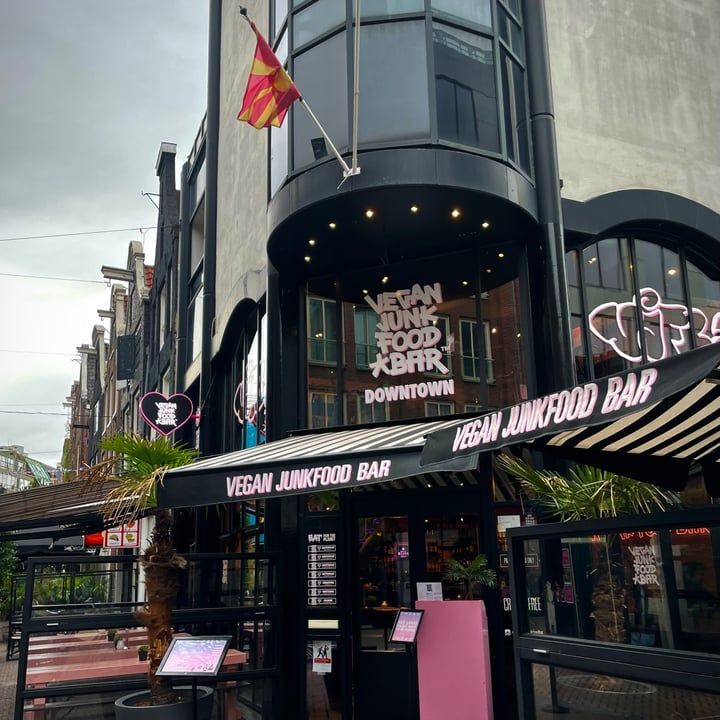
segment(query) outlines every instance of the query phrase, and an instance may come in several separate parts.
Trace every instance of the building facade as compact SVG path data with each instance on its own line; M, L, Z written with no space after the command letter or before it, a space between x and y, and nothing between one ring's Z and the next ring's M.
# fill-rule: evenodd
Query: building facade
M360 5L360 29L356 35L354 0L272 0L252 8L254 18L303 94L280 127L260 131L236 121L256 41L235 5L211 1L208 110L181 176L177 289L177 322L175 379L154 362L155 388L189 395L200 418L177 434L209 457L254 448L308 432L330 449L337 437L397 436L420 420L433 430L442 420L482 414L715 343L720 332L720 202L717 197L720 82L710 59L717 55L719 10L711 0L641 3L514 0L364 0ZM386 641L394 613L418 600L418 583L441 583L444 598L456 598L459 588L442 580L445 562L485 554L501 576L501 587L486 594L495 717L515 714L505 530L537 521L523 506L515 484L494 467L492 453L483 453L472 467L409 472L380 483L397 455L355 457L372 484L351 490L296 485L282 497L255 499L242 480L220 513L197 512L193 548L204 551L278 550L283 554L281 651L269 702L259 680L251 696L274 718L375 718L380 695L386 717L417 718L413 655ZM318 642L330 648L333 668L320 685L309 661ZM174 310L154 300L154 328L169 328ZM148 354L161 358L170 335L155 330ZM328 144L328 136L352 169L344 173ZM318 129L304 106L311 108L327 135ZM162 198L172 179L161 175Z

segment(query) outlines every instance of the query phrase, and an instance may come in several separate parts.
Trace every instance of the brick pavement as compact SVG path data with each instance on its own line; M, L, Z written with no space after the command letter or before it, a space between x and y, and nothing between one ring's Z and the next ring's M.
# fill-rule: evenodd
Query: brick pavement
M17 678L17 672L18 664L17 660L6 661L6 646L3 641L0 645L0 720L12 720L14 713L15 694Z

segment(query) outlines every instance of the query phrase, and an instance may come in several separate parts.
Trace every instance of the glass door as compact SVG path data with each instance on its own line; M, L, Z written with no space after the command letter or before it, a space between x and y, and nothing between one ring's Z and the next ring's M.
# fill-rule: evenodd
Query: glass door
M413 607L417 596L417 583L441 583L444 600L465 599L468 590L462 582L448 582L443 580L447 562L452 559L468 564L480 551L478 536L478 514L459 510L471 502L467 495L441 496L431 493L420 497L400 492L354 498L354 526L356 530L355 574L353 679L354 683L354 720L374 720L378 717L391 717L395 720L418 720L418 708L415 647L388 641L398 610Z

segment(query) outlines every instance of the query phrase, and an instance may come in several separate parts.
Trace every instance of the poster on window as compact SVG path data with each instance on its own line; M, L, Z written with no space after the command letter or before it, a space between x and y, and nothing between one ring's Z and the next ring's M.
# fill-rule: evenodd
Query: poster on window
M141 520L136 520L108 529L104 531L103 544L103 548L138 548L140 545L140 540Z
M314 641L312 644L313 660L312 668L313 672L323 674L332 672L332 650L330 641Z

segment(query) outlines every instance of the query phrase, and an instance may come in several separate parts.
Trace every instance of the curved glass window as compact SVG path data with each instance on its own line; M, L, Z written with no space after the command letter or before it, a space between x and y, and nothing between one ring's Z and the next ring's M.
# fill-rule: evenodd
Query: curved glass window
M361 18L376 17L385 17L414 12L420 12L424 10L424 0L362 0L360 8ZM355 6L353 1L353 18Z
M495 152L500 150L493 44L490 39L446 25L434 23L432 35L435 71L436 107L439 138Z
M348 146L348 112L347 73L346 32L341 32L296 57L293 69L294 79L304 98L336 147ZM305 166L319 157L314 152L313 139L322 138L321 133L308 115L296 102L292 109L294 144L293 148L294 168Z
M293 31L293 47L297 48L311 41L337 26L345 22L345 3L337 0L318 0L314 4L298 12L294 15L292 27Z
M636 237L612 237L598 241L567 255L569 296L572 319L572 333L578 381L612 374L632 365L660 360L720 340L720 282L709 277L675 250L647 239Z
M358 133L359 141L367 143L415 138L428 138L430 133L429 99L426 78L427 59L423 21L412 21L363 26L361 34L359 113ZM376 102L383 98L392 98L392 102Z
M492 28L492 16L490 0L473 0L471 3L466 0L432 0L432 9L434 14L444 16L456 22L460 22L464 24L470 23L487 28Z
M337 285L334 278L318 278L308 283L306 299L308 414L310 428L440 416L514 404L527 396L519 280L512 268L498 268L499 258L512 255L495 249L483 263L482 283L466 270L477 266L477 259L470 253L381 266L343 275ZM338 308L335 287L342 287L343 299Z

